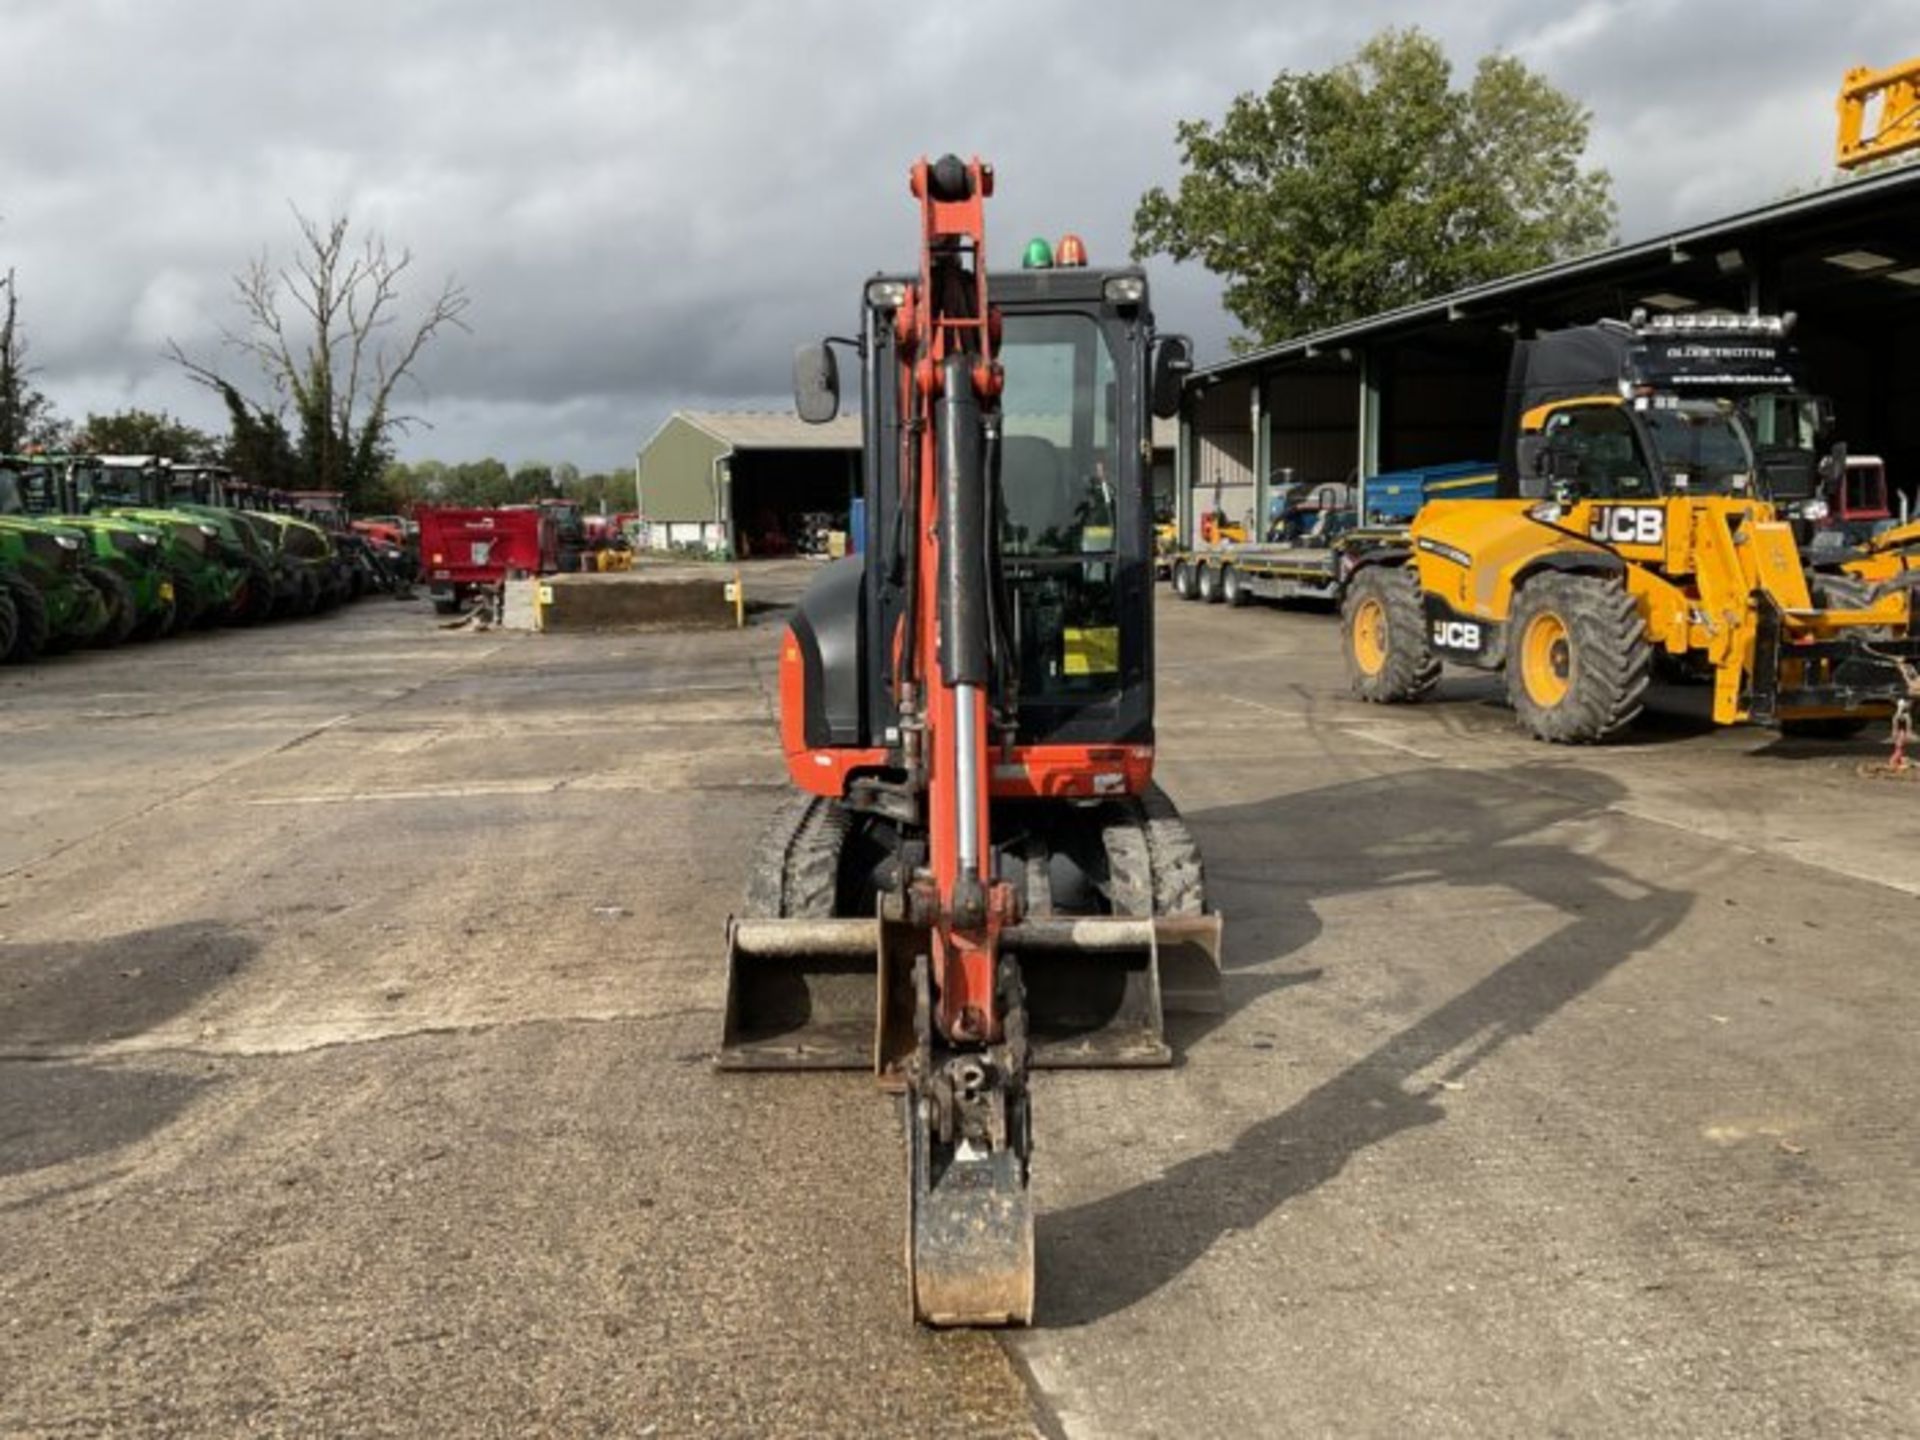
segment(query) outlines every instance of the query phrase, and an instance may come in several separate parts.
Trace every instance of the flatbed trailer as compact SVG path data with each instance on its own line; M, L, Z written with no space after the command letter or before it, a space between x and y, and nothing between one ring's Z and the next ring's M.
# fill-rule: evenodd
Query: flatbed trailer
M1497 488L1497 466L1487 461L1469 461L1384 472L1366 482L1364 515L1356 515L1355 498L1342 485L1306 483L1291 487L1285 506L1270 518L1270 540L1259 543L1210 541L1189 549L1163 542L1156 557L1156 574L1167 577L1180 598L1242 606L1254 600L1323 600L1339 605L1351 576L1365 557L1383 547L1406 547L1413 519L1428 500L1492 498Z
M1167 574L1176 595L1183 599L1243 606L1257 599L1274 601L1306 599L1340 603L1349 579L1363 556L1379 548L1407 545L1407 527L1396 525L1349 530L1328 543L1312 545L1222 544L1170 552L1165 556Z

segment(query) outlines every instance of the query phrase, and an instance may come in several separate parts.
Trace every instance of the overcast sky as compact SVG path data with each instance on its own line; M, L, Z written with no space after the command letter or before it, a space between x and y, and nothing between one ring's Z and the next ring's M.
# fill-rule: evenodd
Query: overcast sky
M403 455L622 464L671 409L783 406L794 341L850 327L861 277L909 261L915 226L905 171L920 152L977 152L998 168L989 242L1009 262L1029 235L1078 231L1097 262L1123 259L1139 193L1177 179L1176 120L1218 116L1235 93L1342 60L1381 25L1417 21L1442 39L1460 71L1495 48L1517 54L1594 112L1593 159L1612 170L1627 240L1767 201L1828 171L1835 90L1848 66L1893 64L1915 49L1914 0L1607 0L1407 5L1368 0L940 6L759 0L704 6L624 0L251 0L1 0L10 99L0 155L0 265L15 267L39 384L67 416L140 404L223 430L224 416L162 356L168 338L250 380L242 359L220 354L220 328L237 324L228 278L250 256L293 239L289 202L317 215L342 211L415 251L420 291L453 272L471 291L473 333L434 346L408 407L431 423L402 442ZM1232 328L1204 271L1154 265L1160 323L1195 335L1203 361L1221 354Z

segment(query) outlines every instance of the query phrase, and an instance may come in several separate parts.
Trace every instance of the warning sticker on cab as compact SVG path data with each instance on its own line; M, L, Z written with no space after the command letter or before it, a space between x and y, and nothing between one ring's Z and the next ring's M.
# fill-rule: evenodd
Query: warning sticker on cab
M1063 668L1066 675L1092 675L1117 673L1119 669L1119 632L1117 627L1068 628L1063 631Z

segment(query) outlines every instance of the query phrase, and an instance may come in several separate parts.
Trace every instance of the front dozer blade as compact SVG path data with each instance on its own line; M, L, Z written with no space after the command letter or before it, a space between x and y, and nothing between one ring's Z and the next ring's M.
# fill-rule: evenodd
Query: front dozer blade
M911 1094L905 1097L910 1190L907 1258L913 1319L931 1326L990 1326L1031 1324L1035 1291L1034 1219L1024 1160L1010 1148L973 1152L964 1144L950 1151L931 1136L921 1101Z
M1032 1066L1039 1068L1090 1068L1159 1066L1172 1061L1163 1019L1165 1013L1217 1013L1221 1007L1219 969L1221 923L1218 916L1146 918L1090 918L1035 920L1003 932L1003 948L1018 958L1028 1011Z
M911 929L875 919L741 919L729 924L724 1030L717 1065L728 1070L872 1069L890 1081L914 1047L911 972L917 946ZM1221 1008L1219 963L1221 919L1208 915L1149 918L1089 917L1033 920L1001 932L1001 948L1019 961L1030 1019L1031 1064L1040 1068L1160 1066L1170 1063L1163 1013L1218 1013Z

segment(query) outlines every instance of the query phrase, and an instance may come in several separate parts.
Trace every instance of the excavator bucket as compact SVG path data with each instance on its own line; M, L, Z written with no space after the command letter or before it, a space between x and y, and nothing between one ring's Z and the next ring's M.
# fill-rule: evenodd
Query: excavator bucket
M923 1102L907 1094L905 1128L908 1139L909 1207L906 1259L913 1319L932 1326L1026 1325L1032 1322L1035 1290L1034 1216L1024 1158L1011 1148L973 1154L955 1153L934 1140L926 1116L914 1112Z
M910 927L873 919L741 919L729 925L724 1027L717 1063L725 1070L871 1069L888 1078L914 1049L912 964L923 943ZM1156 1066L1171 1061L1163 1022L1164 1013L1218 1013L1221 1007L1219 963L1221 920L1214 915L1153 918L1086 918L1035 920L1002 932L1001 949L1018 958L1026 994L1033 1065L1040 1068Z

